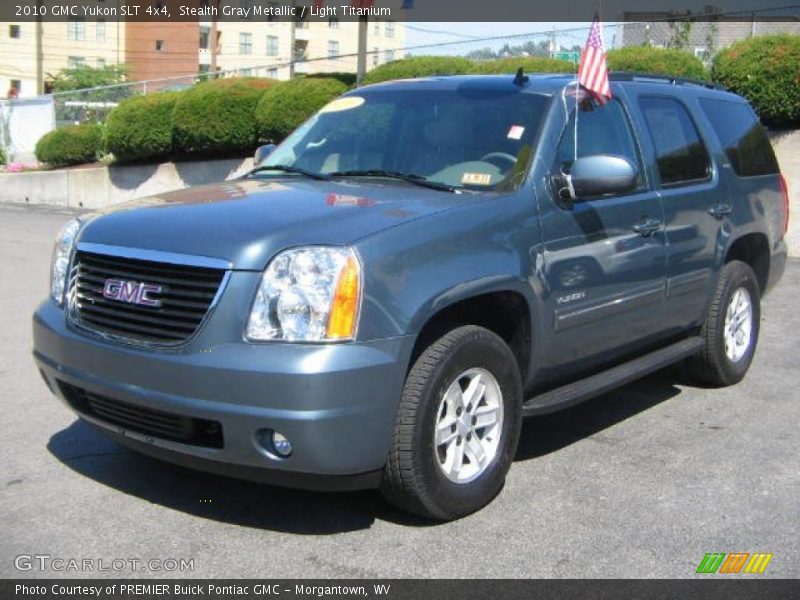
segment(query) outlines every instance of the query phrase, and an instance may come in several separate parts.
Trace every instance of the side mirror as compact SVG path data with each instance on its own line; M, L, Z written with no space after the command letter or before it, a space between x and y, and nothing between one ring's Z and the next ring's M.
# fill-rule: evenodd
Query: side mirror
M636 188L637 172L636 168L627 158L613 155L594 155L580 158L573 162L567 180L567 186L573 200L607 194L620 194L632 191Z
M254 166L257 166L272 154L272 152L278 147L274 144L267 144L259 147L256 151L254 157Z

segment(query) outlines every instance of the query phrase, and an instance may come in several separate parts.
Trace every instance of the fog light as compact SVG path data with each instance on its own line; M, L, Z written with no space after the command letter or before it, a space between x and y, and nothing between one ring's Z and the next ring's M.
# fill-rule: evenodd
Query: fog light
M292 454L292 446L288 439L282 434L276 431L274 431L272 435L272 445L275 452L280 456L285 458Z

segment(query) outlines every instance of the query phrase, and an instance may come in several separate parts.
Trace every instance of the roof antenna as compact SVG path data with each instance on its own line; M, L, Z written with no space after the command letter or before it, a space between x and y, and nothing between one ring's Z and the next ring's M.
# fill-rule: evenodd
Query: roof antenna
M529 77L524 74L523 67L519 67L517 71L513 83L516 85L521 86L529 82Z

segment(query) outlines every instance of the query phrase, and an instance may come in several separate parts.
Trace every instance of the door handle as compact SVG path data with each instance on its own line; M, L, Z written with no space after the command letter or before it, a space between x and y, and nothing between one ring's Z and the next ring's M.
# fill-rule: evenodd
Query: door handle
M662 228L662 222L657 219L651 218L647 218L634 224L632 228L634 232L644 237L646 237Z
M708 209L708 213L714 217L720 219L723 217L732 213L732 205L725 203L722 203L715 205Z

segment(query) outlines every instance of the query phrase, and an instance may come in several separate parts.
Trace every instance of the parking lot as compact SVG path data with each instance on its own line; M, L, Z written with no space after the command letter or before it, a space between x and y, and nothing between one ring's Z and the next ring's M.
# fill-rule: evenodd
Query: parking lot
M197 473L139 456L114 444L82 423L47 391L31 361L30 315L47 294L51 242L69 212L0 204L0 393L2 448L0 455L0 577L113 576L274 577L514 577L691 577L706 552L773 552L765 577L800 577L800 379L797 366L800 353L800 260L791 260L781 285L765 300L760 347L746 381L730 389L702 389L688 384L680 368L672 368L560 414L530 419L524 426L520 449L504 490L488 508L457 522L436 525L409 517L388 507L376 492L321 494L293 491ZM124 570L87 573L16 570L15 556L36 554L69 559L194 559L194 571L180 573Z

